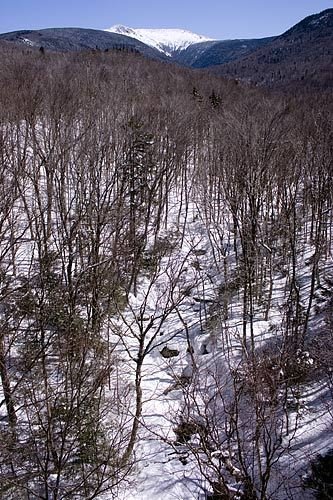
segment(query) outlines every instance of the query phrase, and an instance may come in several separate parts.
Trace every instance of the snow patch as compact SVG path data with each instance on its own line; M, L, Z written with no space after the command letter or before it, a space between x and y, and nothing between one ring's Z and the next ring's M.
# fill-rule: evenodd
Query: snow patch
M21 39L26 45L31 46L35 46L35 43L32 41L26 38L21 38Z

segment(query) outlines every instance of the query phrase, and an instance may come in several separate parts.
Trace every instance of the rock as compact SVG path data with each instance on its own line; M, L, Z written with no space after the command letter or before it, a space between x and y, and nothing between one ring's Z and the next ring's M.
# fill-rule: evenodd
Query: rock
M164 346L160 353L164 358L170 358L175 357L179 355L179 351L175 349L170 349L166 346Z

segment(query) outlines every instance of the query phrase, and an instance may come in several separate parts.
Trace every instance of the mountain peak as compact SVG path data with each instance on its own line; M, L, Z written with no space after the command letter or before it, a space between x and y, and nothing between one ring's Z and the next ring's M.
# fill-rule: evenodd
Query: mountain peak
M168 28L161 29L139 28L132 28L117 24L106 30L107 31L132 37L152 47L153 47L169 56L180 50L184 50L189 46L196 43L214 40L213 39L192 32L184 29Z

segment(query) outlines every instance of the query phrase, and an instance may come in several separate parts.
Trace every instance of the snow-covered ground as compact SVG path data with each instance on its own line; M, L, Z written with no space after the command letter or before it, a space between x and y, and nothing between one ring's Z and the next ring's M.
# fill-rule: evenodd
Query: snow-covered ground
M282 413L268 399L282 396L269 391L267 379L259 379L263 386L255 396L256 402L264 413L263 419L256 428L251 398L241 394L248 407L236 399L238 378L246 379L244 386L251 391L251 375L245 362L251 351L244 343L244 311L242 301L242 284L231 287L227 295L227 314L222 314L221 287L229 284L224 282L223 267L226 260L231 283L236 262L230 229L230 214L218 223L203 216L202 200L187 184L185 192L173 186L169 193L167 223L162 224L157 237L169 245L156 266L140 271L136 293L130 293L128 305L111 318L111 341L116 347L114 352L126 368L126 381L134 382L140 348L144 354L140 376L142 391L142 413L139 418L140 427L135 452L135 471L125 491L121 491L122 500L180 500L203 499L211 487L205 475L205 467L217 467L220 454L236 479L238 472L234 463L235 447L241 442L244 454L259 450L252 447L253 426L268 437L271 429L273 439L277 431L271 484L266 498L281 500L288 498L314 498L310 491L302 491L302 479L316 453L324 453L333 447L332 389L323 378L314 377L296 384L286 398ZM245 338L253 340L256 350L264 352L261 361L265 362L265 348L271 344L279 353L283 319L290 278L290 261L274 274L269 311L266 315L264 303L257 300L252 320L246 324ZM175 431L180 420L189 416L202 421L204 417L212 418L217 427L212 450L199 450L196 432L191 443L179 442ZM296 272L301 306L307 311L314 249L308 240L297 252ZM25 224L21 236L27 239L17 257L19 273L26 274L36 251L29 238L29 230ZM320 310L325 304L319 290L312 305L309 331L318 331L325 326ZM236 418L242 435L239 442L232 440L225 429L232 424L231 405L238 403ZM332 253L330 248L320 268L320 281L333 276ZM311 371L314 359L305 352L298 361ZM153 248L156 232L153 226L147 248ZM256 456L251 464L254 478L258 472L258 460ZM34 207L34 198L27 186L26 198ZM274 367L268 365L268 371L262 375L274 378ZM219 244L225 246L224 253L217 254ZM103 498L109 500L114 495L105 493ZM213 401L215 414L209 413ZM266 422L273 427L265 429ZM229 484L234 490L238 484ZM222 233L225 237L217 244ZM265 251L272 251L266 244ZM41 186L45 187L42 175ZM221 438L221 447L216 445Z
M141 279L137 296L130 295L129 306L118 322L123 325L123 337L119 347L122 353L124 346L134 360L138 347L138 338L143 323L160 317L176 298L163 293L171 287L171 276L175 281L178 292L187 284L189 291L171 311L161 324L158 319L147 336L146 342L151 343L144 362L142 374L143 402L140 436L136 449L137 466L135 479L124 495L123 500L179 500L204 499L211 489L191 454L191 449L176 442L175 426L184 409L184 379L193 377L194 369L200 374L203 392L213 389L204 378L216 366L237 366L244 348L242 341L242 306L236 292L231 299L229 317L225 321L222 330L209 328L209 305L218 302L218 289L221 282L219 271L214 264L210 242L214 229L204 224L196 203L190 203L186 217L178 217L178 206L176 202L169 214L169 232L183 234L181 241L171 254L162 258L159 271L152 279L146 276ZM302 491L302 480L311 460L319 453L324 453L333 446L332 415L328 410L332 405L331 395L323 382L314 380L295 389L295 396L289 401L288 434L282 433L283 440L279 462L268 498L283 500L291 495L295 498L313 498L311 491ZM272 296L272 304L268 317L264 320L262 310L255 311L253 325L256 347L263 348L268 341L277 342L278 336L276 332L282 319L281 312L285 299L286 277L276 276ZM308 267L304 266L299 271L304 291L308 290L310 279ZM165 359L162 350L166 347L174 352L174 356ZM309 248L305 253L304 260L308 259L312 252ZM226 381L224 391L231 391L230 383ZM227 258L234 259L231 251ZM141 323L136 319L145 316Z

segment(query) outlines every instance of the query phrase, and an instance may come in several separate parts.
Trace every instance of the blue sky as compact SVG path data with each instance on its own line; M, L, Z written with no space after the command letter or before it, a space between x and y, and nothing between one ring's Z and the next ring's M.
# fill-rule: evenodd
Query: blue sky
M333 7L333 1L323 0L139 0L1 0L0 15L0 33L23 29L34 29L50 27L83 27L101 29L107 28L115 24L122 24L133 27L156 28L183 28L218 39L261 37L280 34L308 15Z

